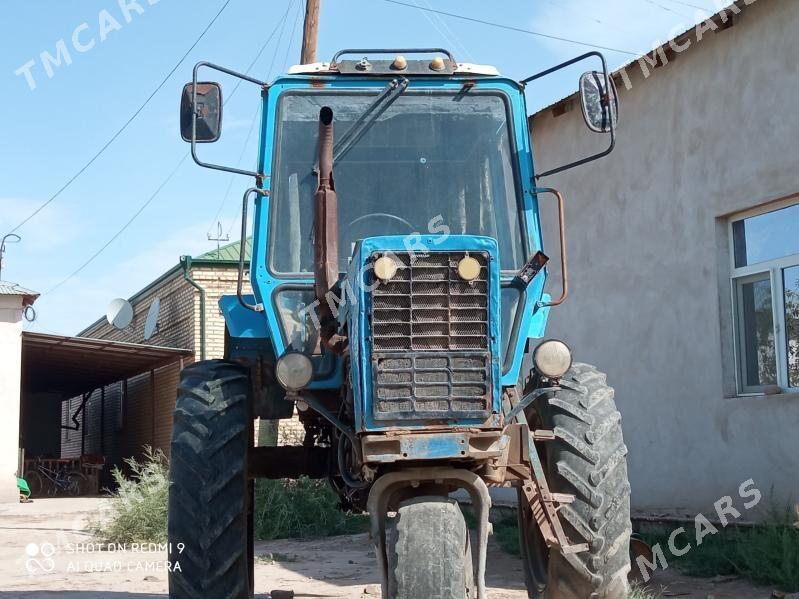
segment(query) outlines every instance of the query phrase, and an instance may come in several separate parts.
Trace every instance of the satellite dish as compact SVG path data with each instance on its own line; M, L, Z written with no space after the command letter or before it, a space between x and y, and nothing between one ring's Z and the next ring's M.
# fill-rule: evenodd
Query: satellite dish
M160 298L156 297L152 302L148 311L144 327L144 339L149 340L153 335L157 328L160 305Z
M130 303L126 300L122 298L118 298L111 301L107 309L107 314L106 314L108 322L117 329L124 329L129 326L133 318L133 309Z

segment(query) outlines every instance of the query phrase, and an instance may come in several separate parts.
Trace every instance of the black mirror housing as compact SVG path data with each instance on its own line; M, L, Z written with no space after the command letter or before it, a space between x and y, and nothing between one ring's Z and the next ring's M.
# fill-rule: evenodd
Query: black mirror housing
M218 141L221 136L221 127L223 103L221 86L214 82L197 82L195 93L194 83L189 83L184 86L181 99L180 120L181 136L184 141L202 143L212 143ZM193 130L193 122L196 113L196 136Z
M606 77L605 73L597 71L590 71L583 74L580 78L579 84L581 103L584 120L589 129L598 133L608 133L618 125L618 109L619 105L617 91L612 77ZM606 80L609 88L606 91Z

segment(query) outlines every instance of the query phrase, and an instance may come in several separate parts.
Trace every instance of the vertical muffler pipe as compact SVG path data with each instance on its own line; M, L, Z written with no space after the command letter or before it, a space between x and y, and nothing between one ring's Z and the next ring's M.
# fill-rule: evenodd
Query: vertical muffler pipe
M314 253L315 275L315 294L319 304L322 339L327 345L335 332L332 310L327 298L328 294L339 278L338 253L338 217L337 200L333 175L333 110L326 106L321 108L319 116L319 160L318 185L314 200Z

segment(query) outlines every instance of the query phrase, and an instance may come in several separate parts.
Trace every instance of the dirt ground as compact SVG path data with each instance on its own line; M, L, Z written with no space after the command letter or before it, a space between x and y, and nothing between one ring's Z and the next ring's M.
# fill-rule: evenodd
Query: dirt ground
M88 522L103 515L109 500L93 498L42 499L30 504L0 506L0 599L44 599L67 598L108 599L140 599L167 597L167 566L165 549L158 547L98 547L87 532ZM258 599L268 599L271 589L294 590L296 598L360 598L379 597L380 591L376 571L376 561L367 534L306 541L287 540L257 543L256 586ZM771 589L758 589L736 579L709 580L688 578L670 570L658 573L648 586L656 596L696 599L768 599L771 595ZM493 542L490 546L487 580L490 599L526 599L520 561L501 551Z

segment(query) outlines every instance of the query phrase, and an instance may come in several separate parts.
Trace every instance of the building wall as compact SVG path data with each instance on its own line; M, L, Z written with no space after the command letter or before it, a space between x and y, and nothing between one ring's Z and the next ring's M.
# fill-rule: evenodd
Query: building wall
M734 27L710 34L645 80L638 65L627 69L633 88L620 87L620 120L617 149L608 158L540 181L565 194L571 294L565 304L552 310L548 335L563 338L574 348L576 359L601 366L615 387L628 445L633 504L638 511L696 514L724 495L737 495L738 484L750 478L779 504L799 496L799 395L736 397L726 215L799 193L796 137L799 130L799 72L795 57L799 52L799 4L786 0L758 1L744 12ZM585 129L578 104L573 110L555 118L550 110L536 116L532 127L538 172L586 155L586 139L597 148L603 141ZM551 255L556 254L557 235L549 218L544 237ZM551 215L555 208L544 197L541 208Z
M14 295L0 295L0 412L2 416L0 420L0 503L18 502L19 498L15 476L18 469L19 454L20 392L22 343L21 339L22 327L22 296Z

